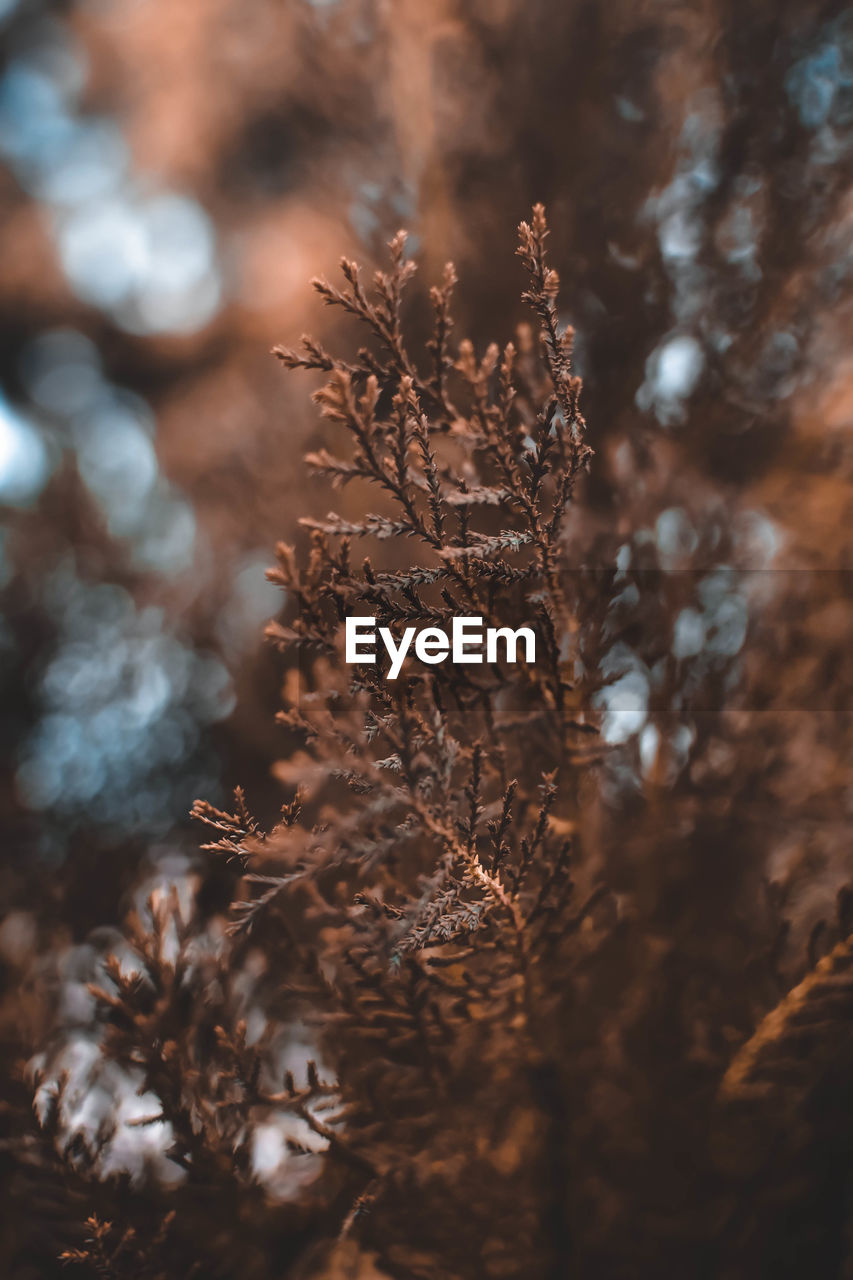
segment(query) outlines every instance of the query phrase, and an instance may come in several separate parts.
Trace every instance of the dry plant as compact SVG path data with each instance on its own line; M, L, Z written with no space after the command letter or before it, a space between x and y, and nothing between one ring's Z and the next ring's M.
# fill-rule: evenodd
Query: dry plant
M306 461L336 486L362 484L379 497L376 508L356 519L305 520L312 544L306 565L284 544L269 576L287 592L287 624L271 624L271 639L300 658L288 666L281 721L293 746L276 772L292 793L273 829L263 831L238 790L232 813L199 800L193 812L212 831L206 849L233 869L240 885L225 948L204 951L174 899L165 899L133 936L134 966L108 961L96 995L106 1021L105 1052L138 1073L138 1092L157 1096L160 1108L136 1123L170 1125L169 1159L182 1171L179 1199L229 1177L243 1186L233 1205L252 1197L251 1142L258 1123L291 1117L289 1148L317 1165L310 1187L280 1210L295 1243L321 1236L301 1257L306 1274L321 1274L331 1241L353 1235L392 1276L564 1275L571 1248L568 1212L572 988L607 914L606 891L585 872L577 843L577 774L597 748L583 684L563 519L591 455L571 364L572 333L557 318L558 274L547 264L544 208L519 229L519 249L537 329L520 329L518 346L450 349L453 267L431 293L434 319L429 372L421 372L403 337L401 298L414 270L401 232L390 244L391 264L366 291L355 263L343 260L344 288L315 280L320 297L365 325L368 342L347 362L305 337L300 351L276 350L286 368L321 369L329 379L314 397L334 437ZM343 620L367 612L396 631L408 624L448 626L453 615L476 615L492 626L528 624L536 630L538 660L430 667L412 663L391 683L378 665L348 666L343 659ZM120 1257L134 1258L134 1240L97 1222L69 1261L121 1276ZM281 1068L280 1037L300 1025L317 1049L301 1073ZM263 1011L263 1030L246 1031L246 981L251 972L252 1003ZM183 1232L180 1209L161 1231L165 1249L185 1256L168 1236ZM388 549L355 566L354 544L364 540ZM232 1249L218 1223L209 1232L221 1260ZM241 1275L267 1273L243 1251Z
M65 1262L91 1275L169 1280L170 1276L421 1277L656 1275L697 1249L708 1276L803 1275L827 1220L840 1240L847 1226L837 1170L847 1157L851 924L848 891L841 891L835 925L819 921L808 938L810 977L787 980L778 963L796 909L738 841L735 817L749 813L777 750L752 723L726 755L724 714L709 745L694 751L691 778L670 787L663 745L648 784L652 798L620 852L643 863L632 876L595 843L610 838L596 814L608 778L589 767L601 753L589 706L605 678L595 645L642 622L659 662L689 579L677 576L622 617L618 582L576 572L580 536L602 540L594 519L572 517L578 481L591 456L571 362L572 332L559 324L556 273L547 265L545 212L537 206L518 243L536 323L502 349L451 345L452 266L432 293L433 323L426 360L416 360L404 336L403 293L414 272L402 233L391 242L391 266L367 290L354 263L343 260L343 288L316 280L318 295L365 327L366 343L342 360L311 339L275 353L286 366L327 375L316 395L325 430L307 464L344 495L324 520L306 519L308 555L281 544L271 577L285 592L285 610L268 635L283 652L283 757L274 768L289 797L271 828L255 817L239 788L230 811L197 801L212 864L233 890L229 923L165 892L130 920L124 945L91 986L101 1026L102 1064L153 1105L130 1124L168 1135L135 1182L115 1171L116 1107L83 1131L59 1033L44 1060L38 1099L51 1153L29 1163L79 1226L65 1229ZM537 662L427 665L409 660L396 681L377 665L345 662L345 619L365 614L395 632L477 615L488 625L535 628ZM711 720L726 665L695 687L696 706ZM276 1133L284 1153L274 1171L259 1158L263 1136ZM662 681L660 721L681 687L677 669Z

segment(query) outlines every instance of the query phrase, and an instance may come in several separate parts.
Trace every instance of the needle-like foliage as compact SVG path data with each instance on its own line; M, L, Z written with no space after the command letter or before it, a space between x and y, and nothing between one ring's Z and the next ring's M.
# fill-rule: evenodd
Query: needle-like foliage
M558 318L556 272L547 264L544 209L519 229L519 251L538 328L478 356L469 342L450 347L453 267L431 294L434 324L424 374L404 340L402 295L415 270L400 232L390 244L391 266L366 289L356 264L343 260L344 287L314 281L322 300L354 317L367 336L354 361L340 360L306 337L299 352L276 349L286 368L322 370L329 379L314 395L329 435L306 463L335 486L360 485L356 509L301 522L311 530L307 563L284 544L269 575L286 593L284 621L270 624L270 637L290 654L281 721L291 746L275 770L291 794L272 830L263 831L238 790L232 813L199 800L193 813L212 833L204 848L232 868L238 887L223 948L204 952L173 898L151 909L151 929L137 928L132 940L137 961L129 975L115 959L93 992L107 1019L104 1051L139 1074L139 1091L160 1101L139 1123L170 1125L169 1159L184 1176L183 1191L229 1177L251 1190L253 1136L262 1123L290 1123L289 1151L313 1158L312 1209L293 1207L291 1230L307 1231L321 1204L326 1242L307 1254L319 1268L335 1240L358 1240L391 1276L562 1275L570 1253L568 1143L573 983L600 930L605 891L586 873L577 842L577 779L594 741L576 648L578 628L564 527L577 482L591 455L571 364L572 333ZM411 661L393 683L380 664L351 666L343 660L344 620L366 613L391 628L449 626L454 615L478 616L490 627L530 625L537 636L536 661L430 666ZM135 1240L95 1220L88 1242L67 1259L115 1275ZM298 1027L317 1049L296 1078L274 1049ZM263 1030L249 1034L243 1012L248 984ZM163 1229L181 1237L180 1214Z

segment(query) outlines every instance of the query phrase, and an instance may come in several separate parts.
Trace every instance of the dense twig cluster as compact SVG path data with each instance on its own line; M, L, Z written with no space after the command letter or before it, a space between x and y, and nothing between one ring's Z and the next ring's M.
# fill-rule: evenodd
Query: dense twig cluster
M667 617L692 600L689 577L640 595L645 561L611 576L612 596L571 570L569 519L577 478L590 457L571 362L571 334L558 320L556 275L545 260L545 215L539 207L519 236L538 333L478 357L468 342L450 350L452 267L432 295L431 373L423 376L403 340L402 295L414 271L398 235L369 295L354 264L344 262L345 289L315 282L320 296L366 326L369 343L345 362L306 337L299 352L277 350L284 365L328 374L316 397L328 433L307 464L353 500L321 520L306 518L308 557L281 543L270 578L285 591L285 610L268 635L287 654L280 721L288 748L274 770L290 796L267 831L237 789L231 811L198 800L193 813L211 833L205 847L235 891L228 924L203 923L173 894L160 895L128 928L129 955L106 960L94 985L104 1055L154 1107L130 1124L166 1132L162 1153L178 1180L152 1207L120 1179L103 1184L97 1212L64 1257L94 1275L156 1277L183 1275L456 1277L598 1274L601 1263L624 1275L632 1247L607 1229L609 1208L624 1191L629 1220L642 1213L642 1142L612 1132L630 1091L646 1088L651 1146L667 1080L650 1027L701 1061L686 1130L665 1147L676 1163L683 1142L713 1211L689 1229L652 1219L636 1273L648 1274L695 1239L732 1277L756 1274L770 1257L777 1213L825 1176L814 1140L845 1094L838 1075L851 1058L849 894L839 896L837 926L815 925L807 942L812 970L750 1034L786 939L783 902L756 909L761 886L734 865L740 854L718 796L740 796L717 741L695 753L689 787L706 798L703 823L686 823L698 852L687 857L674 823L686 812L682 794L670 822L652 802L631 838L645 855L671 859L668 901L645 901L641 874L630 898L601 884L578 779L598 748L589 691L622 672L613 656L646 612L662 730L649 780L651 794L673 776L678 741L664 737L687 691L706 712L726 663L691 686L670 655ZM535 626L538 661L426 666L409 658L399 680L386 680L383 665L345 662L345 619L365 614L395 632L475 615L491 626ZM117 1123L109 1109L89 1135L75 1131L63 1077L42 1104L46 1130L77 1179L106 1176ZM733 911L727 937L749 972L734 992L707 983L696 930L720 928L717 914L706 920L697 881L727 904L745 901L761 920L748 929ZM274 1180L258 1158L260 1136L275 1131L285 1152ZM719 1029L721 1008L741 1026L739 1052ZM592 682L596 639L607 634L613 647ZM757 955L755 942L776 924L780 940ZM216 1224L200 1231L198 1209L215 1205ZM163 1178L151 1162L146 1195Z
M320 369L330 376L314 398L336 439L308 456L309 466L336 485L365 484L381 501L370 513L308 521L312 548L305 568L284 544L269 576L287 592L286 623L270 624L271 638L299 654L279 717L294 746L276 771L294 792L273 829L263 833L238 790L233 813L200 801L193 812L213 833L206 848L231 866L241 886L224 948L214 955L196 946L175 902L162 904L133 940L138 970L109 960L97 998L109 1022L105 1052L141 1071L140 1090L159 1098L159 1111L137 1122L170 1125L169 1156L189 1182L215 1180L224 1160L251 1182L251 1137L265 1117L293 1115L306 1137L289 1136L290 1151L323 1152L318 1194L343 1233L363 1236L394 1275L444 1275L509 1274L525 1259L536 1273L558 1273L567 1256L565 1129L552 1114L552 1095L563 1092L571 1030L560 1013L571 999L572 969L594 942L596 914L606 894L578 867L574 777L593 729L574 679L576 625L562 537L565 512L590 455L571 359L572 333L558 322L556 273L546 263L544 210L520 227L519 254L530 278L525 297L539 319L541 342L522 330L520 346L490 347L480 359L468 342L450 354L452 266L432 294L431 374L421 376L403 338L402 294L414 271L402 233L391 242L391 270L377 273L370 298L354 263L343 261L344 290L316 280L319 295L365 324L371 344L346 363L306 338L300 352L276 351L287 368ZM367 612L389 628L449 624L454 615L474 615L495 626L529 623L538 633L538 661L429 668L409 663L401 680L388 683L379 664L350 667L343 660L343 620ZM307 1024L326 1069L308 1062L299 1088L274 1049L284 1029ZM251 1001L263 1014L263 1032L250 1037L240 1007L249 963L256 966ZM391 547L385 562L354 565L354 542L371 538ZM109 1244L101 1225L88 1245L94 1266Z

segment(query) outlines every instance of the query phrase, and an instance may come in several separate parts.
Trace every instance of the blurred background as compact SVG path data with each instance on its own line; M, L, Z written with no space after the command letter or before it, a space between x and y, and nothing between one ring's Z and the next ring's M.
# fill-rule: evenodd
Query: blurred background
M32 957L49 954L71 973L143 887L182 880L196 865L197 838L186 817L196 795L218 802L239 781L263 818L280 800L269 767L282 745L273 723L280 669L261 641L263 623L282 603L262 575L276 538L298 539L297 517L329 504L297 462L316 430L307 379L281 373L269 349L304 332L341 342L307 284L313 274L333 275L342 252L371 267L401 224L423 262L411 322L423 330L425 289L451 257L461 273L457 337L506 341L522 316L514 230L534 200L546 202L596 457L577 534L580 560L606 568L610 637L599 704L609 755L596 837L611 880L642 895L643 840L666 845L666 919L696 929L697 883L736 916L742 874L783 884L797 900L790 966L846 874L850 804L850 590L853 554L853 15L846 5L800 0L214 0L0 0L0 568L2 653L0 943L7 989L2 1069L12 1092L35 1033L20 1010L20 981ZM699 883L679 849L710 849ZM222 907L215 878L204 886L210 912Z

